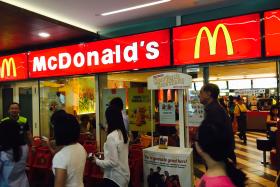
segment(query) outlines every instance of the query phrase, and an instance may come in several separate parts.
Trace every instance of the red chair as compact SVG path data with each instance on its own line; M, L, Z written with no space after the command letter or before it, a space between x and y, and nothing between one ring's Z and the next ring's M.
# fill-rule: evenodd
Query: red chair
M139 162L142 160L138 159L131 159L129 162L131 183L133 187L141 187L141 178L142 172L139 168L140 166Z
M89 155L89 153L96 153L97 151L97 146L96 142L92 141L85 141L83 145L83 146Z
M52 155L48 147L40 147L36 149L35 157L34 159L34 163L32 164L32 168L33 168L50 169L52 164Z
M103 178L103 173L100 167L98 166L94 163L95 164L92 164L91 172L90 179L91 177L94 181L98 182L101 182Z
M92 168L92 164L93 165L91 161L90 160L86 160L84 172L84 176L86 177L90 176Z
M29 178L30 182L34 181L32 180L39 177L37 176L39 176L41 180L39 181L45 181L42 183L47 185L50 181L51 175L52 170L51 172L52 158L53 156L50 151L48 147L37 147L39 148L35 148L35 152L33 162L29 170ZM41 179L41 176L42 177L44 178Z
M33 139L32 145L33 147L37 147L41 146L42 142L40 137L38 136L34 136Z

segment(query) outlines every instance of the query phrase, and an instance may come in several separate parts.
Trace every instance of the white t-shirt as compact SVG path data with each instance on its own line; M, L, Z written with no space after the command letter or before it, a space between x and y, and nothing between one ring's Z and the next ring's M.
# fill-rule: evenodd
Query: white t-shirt
M102 160L96 159L96 164L104 169L104 178L107 178L113 181L121 187L127 187L129 182L130 176L130 174L128 162L128 145L129 143L124 144L123 136L121 132L117 130L115 130L108 135L107 138L106 142L104 144L104 160Z
M67 171L66 186L67 187L84 187L83 180L83 176L85 165L87 154L85 150L81 144L78 143L66 146L56 153L53 159L53 160L52 168L55 175L55 168L64 169Z

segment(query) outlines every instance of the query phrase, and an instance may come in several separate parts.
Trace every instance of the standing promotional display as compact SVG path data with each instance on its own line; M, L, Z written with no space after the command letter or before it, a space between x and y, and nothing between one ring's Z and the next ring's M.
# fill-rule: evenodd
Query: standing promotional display
M158 187L166 186L185 187L189 187L193 186L193 167L192 149L172 147L168 147L168 149L160 149L156 146L150 148L144 149L144 154L143 152L144 158L144 187L155 186L160 186Z

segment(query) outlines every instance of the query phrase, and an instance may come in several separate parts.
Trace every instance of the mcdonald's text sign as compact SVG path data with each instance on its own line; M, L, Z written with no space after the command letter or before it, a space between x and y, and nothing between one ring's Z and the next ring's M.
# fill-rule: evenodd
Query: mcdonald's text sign
M204 63L219 61L226 61L250 58L257 58L261 56L260 20L259 14L252 14L243 16L236 17L190 25L174 28L173 33L174 55L174 61L175 65Z
M6 81L21 80L26 79L28 78L27 59L27 55L24 53L20 54L16 54L16 55L0 57L0 81Z
M37 51L29 52L29 74L30 78L35 78L70 75L84 74L108 72L151 68L162 67L170 65L170 33L168 29L162 30L145 33L122 37L75 45Z
M265 27L265 36L266 52L266 56L279 56L280 54L280 45L279 47L280 41L280 10L272 10L274 11L269 11L264 13Z

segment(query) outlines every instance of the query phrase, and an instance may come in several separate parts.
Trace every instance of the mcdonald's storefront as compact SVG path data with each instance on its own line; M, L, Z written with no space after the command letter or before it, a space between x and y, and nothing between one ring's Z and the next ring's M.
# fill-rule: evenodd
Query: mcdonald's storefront
M185 133L179 133L186 130L180 128L178 124L182 122L184 114L183 98L177 90L157 90L154 96L155 101L152 107L149 98L151 93L147 91L147 78L152 75L165 72L184 72L192 75L193 79L192 90L199 91L204 82L212 82L218 85L225 100L230 95L236 96L241 95L246 99L249 107L258 115L257 110L267 110L274 101L278 102L279 90L279 64L280 49L277 44L280 43L280 10L273 10L264 12L238 16L189 25L180 26L168 29L74 45L0 57L1 67L1 98L0 114L3 118L7 113L7 106L12 101L21 102L23 115L27 116L33 127L33 135L52 136L49 118L52 113L52 104L54 103L80 118L86 114L91 120L94 133L98 142L103 142L102 128L105 124L104 111L109 100L113 97L117 96L123 99L129 119L129 128L135 137L140 134L150 134L152 124L156 133L170 136L177 133L180 139L185 139ZM168 101L174 102L178 116L175 124L163 127L159 122L159 116L158 104ZM249 128L262 130L263 126L253 126ZM174 141L174 145L178 146L182 145L182 141L178 142ZM148 119L150 115L155 116L154 122Z

